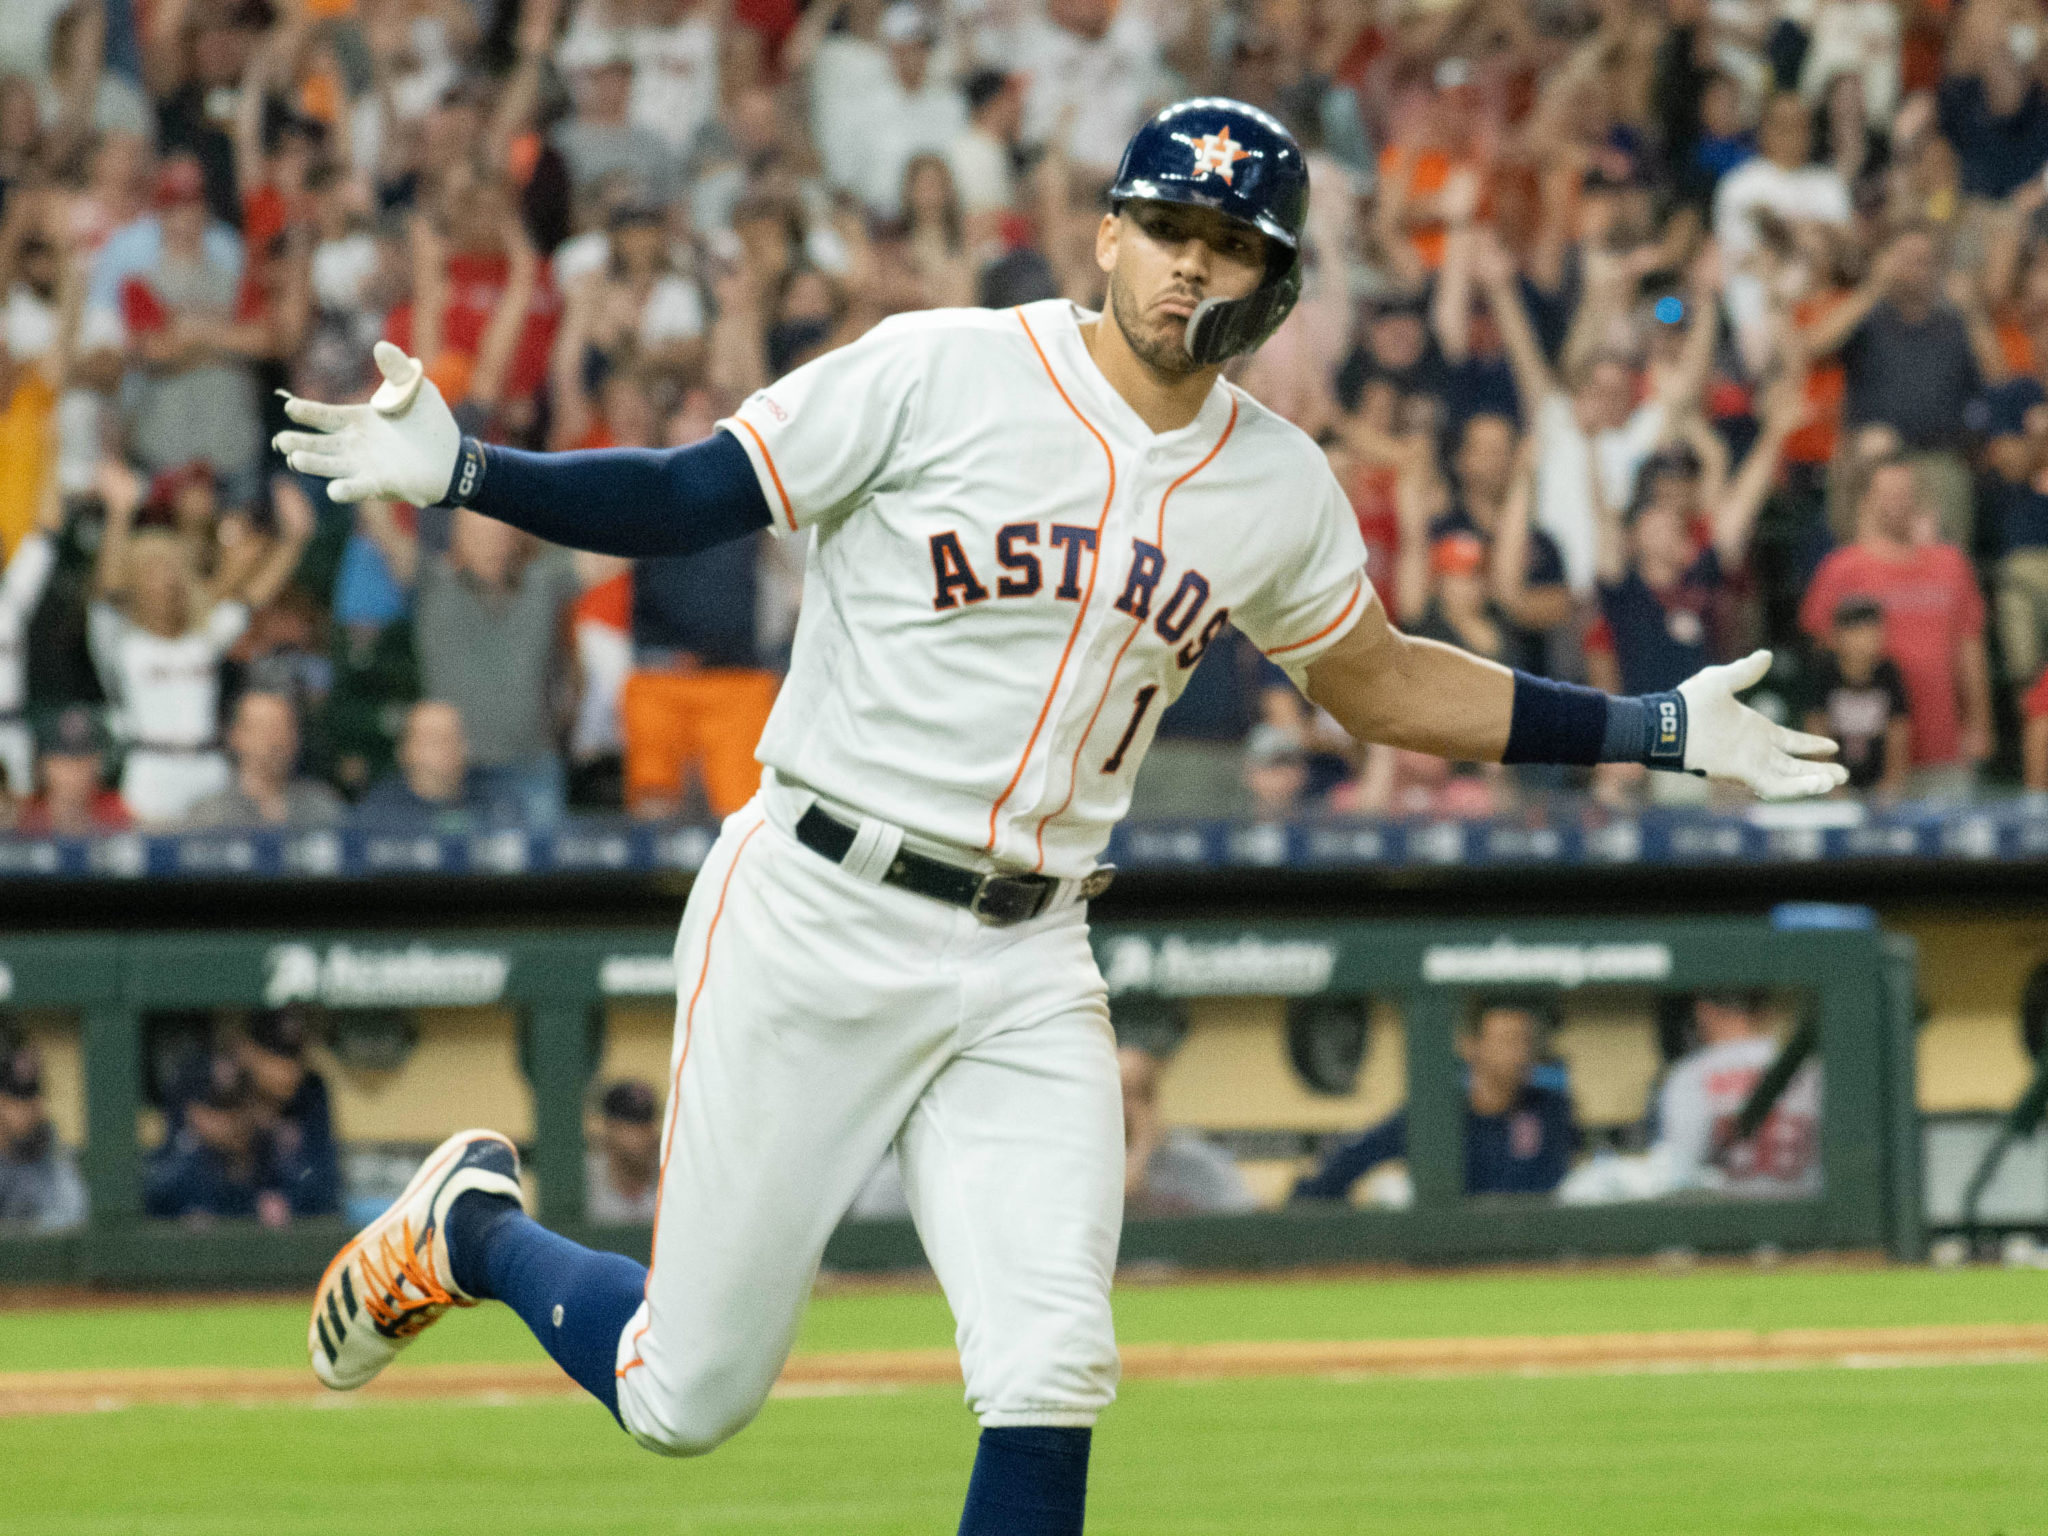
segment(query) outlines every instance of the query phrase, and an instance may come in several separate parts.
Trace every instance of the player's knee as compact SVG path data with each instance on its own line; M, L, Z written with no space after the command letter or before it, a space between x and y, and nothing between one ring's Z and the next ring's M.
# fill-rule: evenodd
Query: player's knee
M750 1423L758 1409L749 1408L744 1411L705 1414L688 1412L666 1417L661 1422L635 1431L634 1438L643 1447L660 1455L677 1458L703 1457L718 1448Z
M766 1396L766 1387L701 1378L662 1393L660 1402L649 1402L643 1397L628 1422L629 1431L641 1446L664 1456L687 1458L707 1455L751 1423Z

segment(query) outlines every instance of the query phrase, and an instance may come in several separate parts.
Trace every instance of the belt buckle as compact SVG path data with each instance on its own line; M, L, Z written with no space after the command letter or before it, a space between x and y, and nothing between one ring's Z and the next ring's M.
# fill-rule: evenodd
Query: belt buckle
M986 875L978 883L967 909L977 920L988 926L1008 926L1028 920L1042 911L1054 886L1051 882L1035 885L1012 876Z

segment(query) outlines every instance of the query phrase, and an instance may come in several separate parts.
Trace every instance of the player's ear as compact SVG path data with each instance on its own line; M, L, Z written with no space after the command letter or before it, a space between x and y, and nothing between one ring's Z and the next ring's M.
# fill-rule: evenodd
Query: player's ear
M1112 271L1115 267L1121 232L1120 226L1121 216L1113 211L1104 214L1098 226L1096 238L1096 257L1099 269L1106 274Z

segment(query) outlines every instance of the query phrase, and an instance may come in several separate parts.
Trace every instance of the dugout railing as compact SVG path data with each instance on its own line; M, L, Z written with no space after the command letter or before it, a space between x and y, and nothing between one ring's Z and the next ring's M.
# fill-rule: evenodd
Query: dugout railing
M1911 1260L1925 1250L1915 1098L1912 944L1874 929L1786 930L1760 920L1682 920L1100 925L1094 939L1112 999L1372 997L1397 1007L1404 1032L1413 1203L1407 1209L1304 1209L1127 1222L1123 1259L1230 1268L1399 1260L1452 1262L1761 1248L1881 1250ZM512 1010L533 1107L529 1162L545 1220L587 1241L646 1257L647 1228L589 1228L583 1221L586 1110L603 1008L658 997L673 989L668 930L560 932L439 930L412 941L376 933L302 932L0 937L0 1005L22 1012L57 1010L78 1020L90 1222L61 1237L0 1236L0 1283L95 1283L148 1286L288 1285L311 1281L346 1234L339 1217L299 1221L278 1232L230 1221L200 1229L142 1216L143 1018L176 1010L241 1010L301 1000L335 1010L484 1006ZM1593 1207L1464 1192L1463 1073L1455 1032L1474 998L1506 990L1566 994L1606 987L1670 993L1741 986L1797 994L1825 1073L1819 1193L1759 1201L1693 1193ZM922 1262L909 1222L848 1222L834 1238L826 1262L847 1270L903 1267ZM447 1130L469 1123L453 1083Z

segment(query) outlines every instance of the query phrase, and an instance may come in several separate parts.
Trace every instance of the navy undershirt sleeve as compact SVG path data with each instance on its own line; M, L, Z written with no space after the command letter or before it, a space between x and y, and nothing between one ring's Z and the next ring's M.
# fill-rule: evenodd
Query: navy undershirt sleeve
M568 548L631 558L693 554L768 526L772 514L744 449L730 433L717 431L700 443L673 449L612 448L553 453L533 453L464 439L448 499Z

